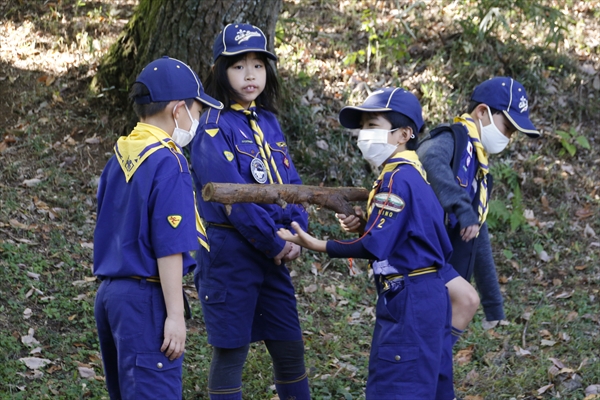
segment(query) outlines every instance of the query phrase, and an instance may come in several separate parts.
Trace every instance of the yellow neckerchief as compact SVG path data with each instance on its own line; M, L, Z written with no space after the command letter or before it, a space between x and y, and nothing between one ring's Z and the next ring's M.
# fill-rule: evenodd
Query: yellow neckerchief
M488 197L487 176L489 172L488 156L480 140L479 134L473 118L468 114L463 114L462 116L454 118L454 123L462 123L467 129L468 133L475 148L479 167L477 173L477 177L479 181L479 197L478 212L480 225L484 223L486 219L488 211Z
M235 103L230 106L233 110L243 112L248 117L250 125L253 131L254 137L257 143L262 160L265 166L269 183L274 184L273 173L277 179L277 183L282 184L283 182L279 173L274 159L272 156L269 146L264 137L264 134L256 121L256 115L255 111L256 106L254 100L250 105L249 109L246 109L239 104Z
M383 180L385 174L394 171L400 164L408 164L413 166L421 175L427 183L426 173L419 160L416 152L412 150L405 150L395 154L386 162L369 195L367 211L367 220L369 219L372 209L372 201L377 192L378 189ZM392 188L390 183L390 195Z
M144 160L145 160L156 151L163 148L167 148L174 154L180 166L180 170L183 170L180 159L176 154L184 155L181 150L164 130L149 124L138 122L132 132L127 136L120 137L114 147L116 157L125 175L126 182L129 182L132 177ZM196 227L199 243L209 251L209 247L205 230L195 205L196 223ZM194 193L194 205L196 204Z

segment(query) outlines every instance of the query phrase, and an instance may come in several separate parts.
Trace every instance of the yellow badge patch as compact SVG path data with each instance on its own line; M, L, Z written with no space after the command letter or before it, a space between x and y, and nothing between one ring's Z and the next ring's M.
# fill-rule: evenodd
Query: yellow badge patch
M218 133L219 129L220 128L215 128L213 129L205 129L205 132L209 134L212 138L213 137Z
M223 153L228 161L232 161L234 158L234 157L233 153L232 153L228 151L224 151Z
M182 220L182 219L181 215L170 215L166 217L169 223L173 228L177 228L180 223Z
M286 142L276 142L277 146L281 147L279 148L287 147L287 146Z

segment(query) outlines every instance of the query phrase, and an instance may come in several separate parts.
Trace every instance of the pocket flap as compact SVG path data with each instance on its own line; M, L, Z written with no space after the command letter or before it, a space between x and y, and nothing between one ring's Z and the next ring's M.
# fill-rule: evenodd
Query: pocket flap
M159 372L162 371L166 371L175 368L181 367L184 357L182 356L172 361L167 358L162 352L153 352L151 353L138 353L136 357L136 366L148 369Z
M227 290L222 288L217 288L204 286L200 284L199 297L202 302L206 304L211 304L220 303L224 302L226 298Z
M390 344L388 345L380 345L378 353L378 357L383 360L395 363L399 363L411 361L417 359L419 355L419 347L416 345L408 345Z

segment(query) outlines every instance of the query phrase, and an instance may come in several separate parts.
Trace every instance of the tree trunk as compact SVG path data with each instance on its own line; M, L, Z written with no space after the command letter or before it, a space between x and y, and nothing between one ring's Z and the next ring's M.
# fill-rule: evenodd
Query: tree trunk
M212 46L217 35L227 24L237 22L249 23L261 28L269 40L269 49L273 50L275 28L282 0L140 0L139 5L119 38L104 58L92 83L92 90L103 93L120 106L126 107L128 90L143 67L151 61L164 55L179 59L187 63L197 71L202 80L206 77L212 62Z

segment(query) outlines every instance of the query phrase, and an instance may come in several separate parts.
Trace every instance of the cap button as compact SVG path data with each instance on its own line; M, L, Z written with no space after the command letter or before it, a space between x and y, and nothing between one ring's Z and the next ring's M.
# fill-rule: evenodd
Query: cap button
M394 357L396 361L399 361L401 358L401 356L397 355Z
M208 301L209 298L207 294L205 297L205 301Z
M158 364L157 362L157 368L162 369L163 368L163 364L159 362Z

